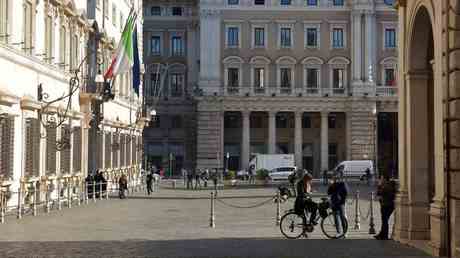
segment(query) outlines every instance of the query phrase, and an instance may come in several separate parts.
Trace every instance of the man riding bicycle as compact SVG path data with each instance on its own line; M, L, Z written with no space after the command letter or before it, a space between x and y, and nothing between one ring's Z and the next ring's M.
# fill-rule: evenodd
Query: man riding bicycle
M294 207L295 212L299 214L303 214L303 209L307 210L310 214L310 224L314 225L318 224L316 219L317 217L318 204L312 200L311 196L312 188L311 184L313 177L311 174L306 171L300 169L295 172L297 180L296 185L296 192L297 194L295 202Z

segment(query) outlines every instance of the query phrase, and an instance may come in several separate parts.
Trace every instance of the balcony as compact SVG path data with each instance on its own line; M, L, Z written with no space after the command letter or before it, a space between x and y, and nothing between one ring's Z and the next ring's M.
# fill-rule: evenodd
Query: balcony
M294 87L291 85L287 86L275 85L271 85L263 87L252 85L254 86L224 86L224 95L227 96L296 96L300 97L301 96L311 97L328 96L340 97L347 96L348 90L345 88L329 88L307 87Z
M396 86L377 86L376 89L376 96L391 97L397 97L398 95L398 87Z

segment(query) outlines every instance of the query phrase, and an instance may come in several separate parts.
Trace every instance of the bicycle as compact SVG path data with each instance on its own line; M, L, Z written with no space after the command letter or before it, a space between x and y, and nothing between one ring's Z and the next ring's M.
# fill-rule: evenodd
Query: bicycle
M299 214L294 211L294 209L289 209L282 217L280 223L280 231L286 238L291 239L296 239L302 237L300 236L308 237L307 233L313 232L315 225L311 224L309 218L310 214L305 208L303 214ZM321 202L318 206L318 216L316 219L316 223L320 218L321 220L320 224L323 234L330 239L336 239L343 238L347 232L348 228L348 222L345 217L342 218L344 223L340 221L340 225L342 229L341 232L337 232L336 223L336 219L334 213L330 207L329 199L323 197Z

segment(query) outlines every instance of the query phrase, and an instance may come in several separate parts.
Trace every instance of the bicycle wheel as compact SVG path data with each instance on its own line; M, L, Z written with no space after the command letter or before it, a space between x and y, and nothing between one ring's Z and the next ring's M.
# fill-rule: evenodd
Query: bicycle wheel
M348 228L348 223L346 218L343 218L344 225L342 225L342 221L339 221L339 231L338 233L337 229L333 213L329 213L327 217L322 219L321 224L321 229L325 236L331 239L338 239L344 237L344 236L347 232Z
M289 239L296 239L300 237L304 234L305 222L305 217L297 214L294 212L289 212L282 216L280 223L280 230L285 237Z

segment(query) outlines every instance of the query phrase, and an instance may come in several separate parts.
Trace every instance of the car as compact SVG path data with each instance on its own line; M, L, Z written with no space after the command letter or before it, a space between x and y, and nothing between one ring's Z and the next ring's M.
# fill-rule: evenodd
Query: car
M296 171L296 167L294 166L290 166L286 167L279 167L271 170L268 175L269 175L269 178L273 181L287 181L290 175Z

